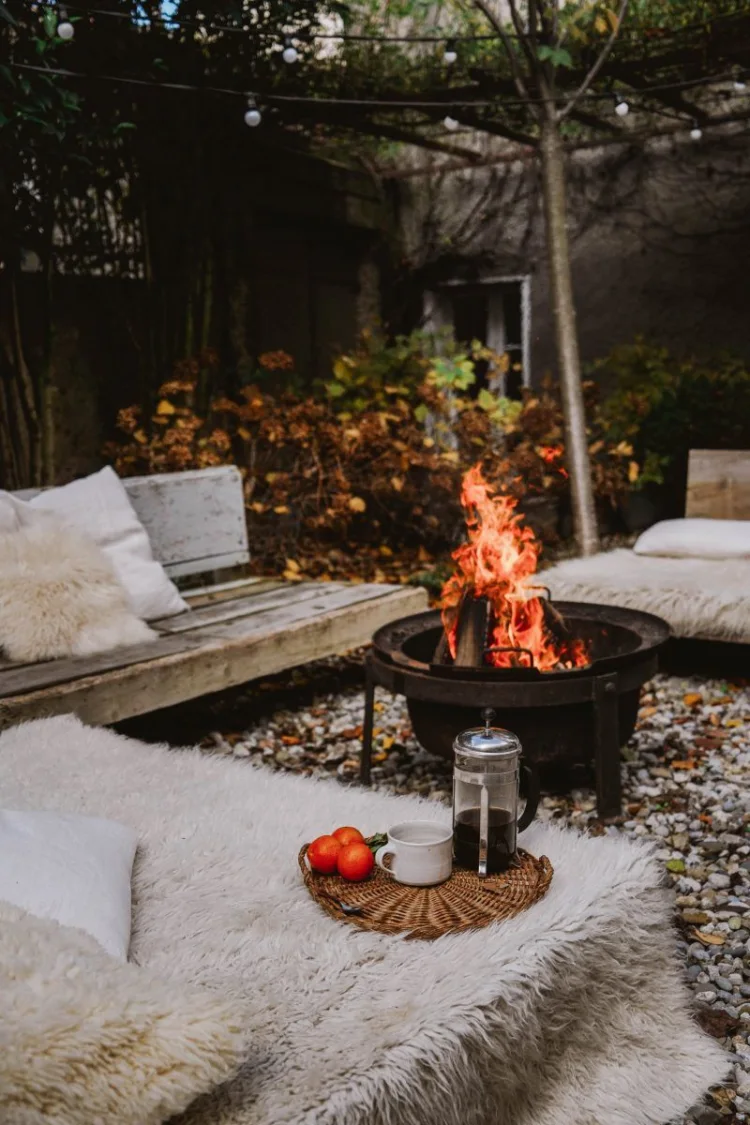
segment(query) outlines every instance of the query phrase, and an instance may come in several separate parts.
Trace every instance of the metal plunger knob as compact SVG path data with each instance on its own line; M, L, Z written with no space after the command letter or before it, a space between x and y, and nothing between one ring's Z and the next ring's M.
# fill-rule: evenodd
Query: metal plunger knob
M482 717L485 723L486 730L489 731L490 726L494 719L495 719L496 713L494 709L488 707L482 710Z

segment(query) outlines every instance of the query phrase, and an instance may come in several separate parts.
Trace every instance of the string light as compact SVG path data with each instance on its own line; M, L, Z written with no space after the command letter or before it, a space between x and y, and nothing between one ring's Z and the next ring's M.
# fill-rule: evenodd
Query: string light
M282 58L285 63L292 65L298 60L299 54L293 43L291 38L288 35L284 40L284 45L282 53Z
M448 115L443 119L443 124L446 129L450 131L454 131L458 129L460 124L458 120Z
M253 96L248 96L248 107L244 115L244 121L246 125L252 128L258 127L262 121L262 115Z
M696 142L701 140L703 135L702 130L697 123L698 122L694 122L690 131L690 138Z
M457 45L455 39L450 39L446 42L443 57L443 62L448 65L453 65L458 59Z
M630 108L628 102L618 94L616 98L615 113L620 117L624 117L628 115Z
M68 18L67 13L64 8L60 8L60 18L56 28L57 35L64 41L70 41L74 36L74 27Z

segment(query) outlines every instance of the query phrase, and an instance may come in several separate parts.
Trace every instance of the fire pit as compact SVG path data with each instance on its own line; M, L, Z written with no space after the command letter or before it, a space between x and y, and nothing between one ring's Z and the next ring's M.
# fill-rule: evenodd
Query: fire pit
M634 730L641 686L657 671L658 652L670 636L667 624L653 615L621 608L570 602L556 605L571 631L591 644L591 663L584 667L544 674L533 668L475 667L436 663L432 657L444 634L439 610L400 619L376 631L366 665L366 697L361 780L369 784L372 747L374 689L377 684L406 697L415 734L422 747L433 753L451 756L454 736L461 730L478 723L483 708L494 708L497 722L519 735L525 751L538 762L595 763L598 810L603 817L620 813L620 749Z
M458 569L442 590L442 610L413 615L386 626L376 632L366 666L366 696L361 781L370 783L375 685L406 696L415 735L425 750L450 757L455 734L479 721L481 710L493 708L498 722L520 736L525 752L539 763L595 764L598 811L603 817L620 814L620 748L634 732L641 686L657 671L658 653L670 637L669 625L653 615L617 607L574 602L553 604L544 588L535 582L539 546L530 528L523 526L513 496L495 493L477 466L464 479L462 503L467 512L468 541L453 554Z

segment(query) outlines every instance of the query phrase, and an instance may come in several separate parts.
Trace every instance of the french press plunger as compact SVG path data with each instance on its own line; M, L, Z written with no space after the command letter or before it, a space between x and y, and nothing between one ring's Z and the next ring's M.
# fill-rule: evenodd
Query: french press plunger
M488 709L482 713L485 723L484 728L472 728L458 734L454 741L453 833L455 861L459 866L477 870L480 877L504 871L516 860L517 833L530 825L536 812L539 798L539 784L535 768L521 759L521 743L516 735L504 729L490 726L496 712ZM522 815L518 817L521 773L525 777L526 803Z

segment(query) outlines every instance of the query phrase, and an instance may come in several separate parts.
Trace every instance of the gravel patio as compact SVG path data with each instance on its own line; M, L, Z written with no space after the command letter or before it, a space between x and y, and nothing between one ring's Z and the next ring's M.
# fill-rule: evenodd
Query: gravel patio
M545 795L541 808L543 818L558 819L592 833L622 833L652 842L676 893L676 947L695 997L696 1016L706 1030L722 1041L734 1066L734 1083L713 1092L711 1104L696 1109L685 1124L712 1125L750 1121L750 766L750 688L742 682L658 676L644 691L637 730L625 752L625 815L620 823L604 825L597 819L592 789L582 786L564 795ZM200 740L206 753L232 755L273 769L332 776L344 785L357 782L363 703L360 657L323 662L251 687L124 725L128 732L177 744ZM373 784L389 792L421 794L440 801L450 802L451 763L427 755L413 740L404 700L378 692Z

